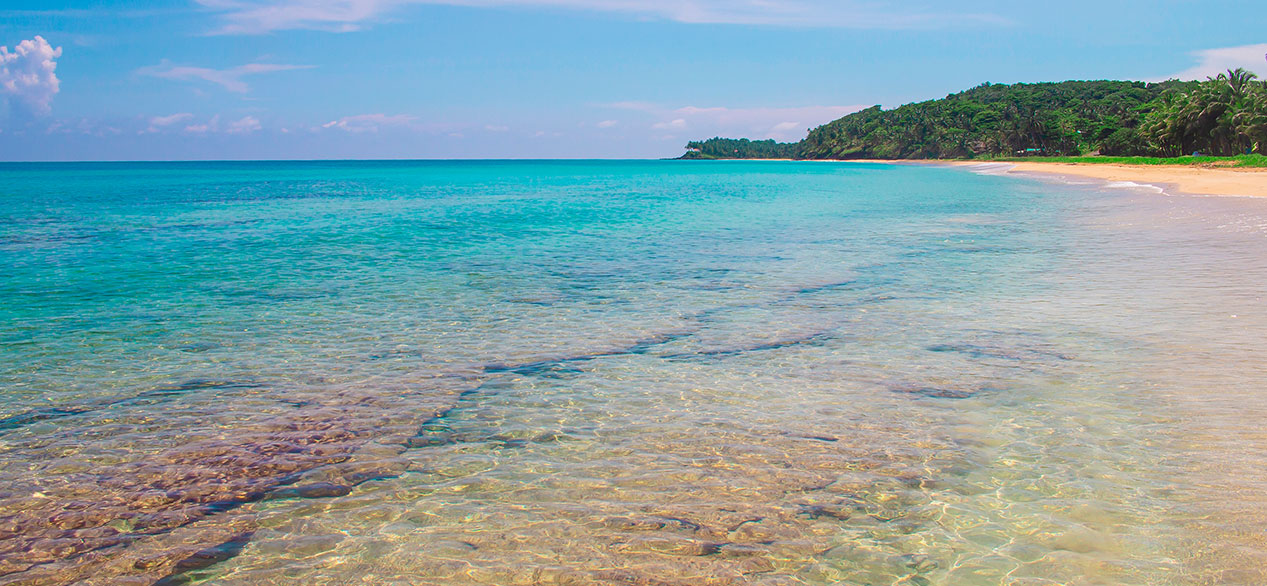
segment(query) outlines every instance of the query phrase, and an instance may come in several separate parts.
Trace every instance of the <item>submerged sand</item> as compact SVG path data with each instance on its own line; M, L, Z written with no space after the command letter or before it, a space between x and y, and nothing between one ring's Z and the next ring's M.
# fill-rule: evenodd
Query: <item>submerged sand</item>
M1160 166L1039 162L1006 163L1012 167L1006 173L1038 173L1085 177L1114 182L1131 182L1158 186L1168 191L1194 195L1245 196L1267 197L1267 169L1249 168L1217 168L1186 166ZM982 163L969 161L956 161L949 164L960 165L978 165Z

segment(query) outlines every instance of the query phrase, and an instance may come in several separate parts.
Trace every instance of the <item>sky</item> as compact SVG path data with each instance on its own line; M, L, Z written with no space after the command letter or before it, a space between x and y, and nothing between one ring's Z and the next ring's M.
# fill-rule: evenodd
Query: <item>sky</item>
M1198 79L1238 65L1267 76L1267 2L1147 0L1041 2L832 0L150 0L0 0L0 160L408 159L413 158L649 158L678 156L688 140L722 136L799 140L808 129L870 105L888 106L941 97L979 84L1087 79Z

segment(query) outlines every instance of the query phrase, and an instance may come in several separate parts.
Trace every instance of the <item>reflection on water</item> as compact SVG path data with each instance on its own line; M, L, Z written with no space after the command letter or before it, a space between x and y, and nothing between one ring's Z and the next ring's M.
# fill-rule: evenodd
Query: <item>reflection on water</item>
M1266 577L1263 401L1267 210L1260 201L1182 198L973 175L962 170L826 164L526 163L414 163L7 166L1 219L0 306L0 584L957 584L1185 584L1262 582Z

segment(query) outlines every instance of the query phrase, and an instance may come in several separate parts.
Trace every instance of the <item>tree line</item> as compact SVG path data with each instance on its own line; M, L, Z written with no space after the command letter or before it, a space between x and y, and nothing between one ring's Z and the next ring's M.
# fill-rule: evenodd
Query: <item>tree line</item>
M799 143L779 143L773 140L764 140L752 141L748 139L732 139L718 137L703 141L690 141L685 148L689 151L681 158L694 159L776 159L799 158Z
M1175 156L1195 153L1225 156L1267 151L1267 83L1241 68L1198 82L1071 81L1051 83L986 84L936 100L914 103L886 111L877 105L812 129L806 138L797 143L717 138L689 143L687 158L922 159L1030 156L1068 156L1095 154L1122 156Z

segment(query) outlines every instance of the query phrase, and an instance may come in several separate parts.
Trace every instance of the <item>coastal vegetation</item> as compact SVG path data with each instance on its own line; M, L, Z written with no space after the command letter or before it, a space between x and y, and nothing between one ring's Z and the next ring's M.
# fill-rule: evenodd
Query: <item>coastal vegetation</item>
M693 141L687 144L688 152L681 158L688 159L782 159L798 158L799 154L799 143L779 143L773 140L752 141L748 139L730 139L718 137L704 141Z
M986 84L939 99L904 105L887 111L876 105L813 129L798 143L717 138L689 143L687 158L905 159L964 159L1014 157L1132 156L1166 158L1197 154L1223 157L1267 152L1267 82L1258 81L1256 74L1238 68L1200 82L1071 81L1051 83Z

